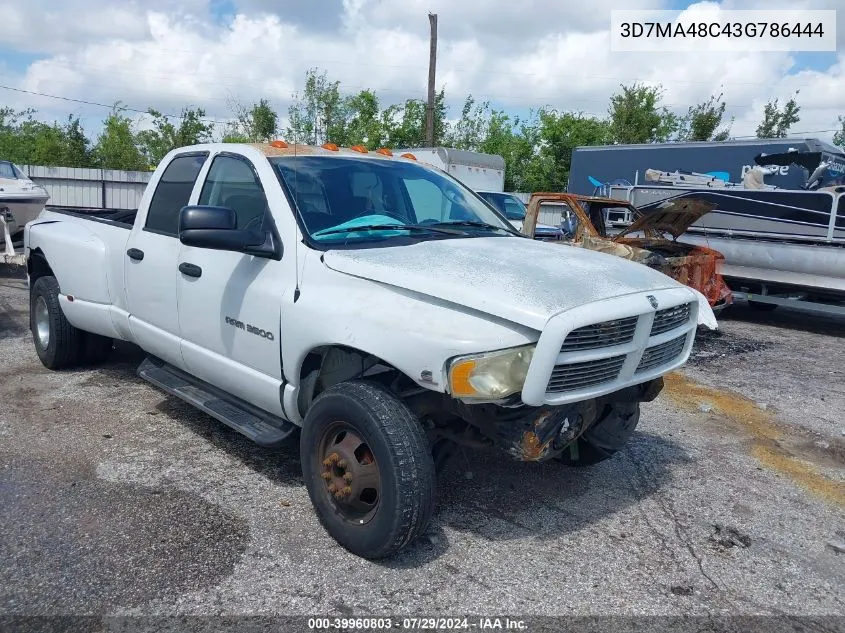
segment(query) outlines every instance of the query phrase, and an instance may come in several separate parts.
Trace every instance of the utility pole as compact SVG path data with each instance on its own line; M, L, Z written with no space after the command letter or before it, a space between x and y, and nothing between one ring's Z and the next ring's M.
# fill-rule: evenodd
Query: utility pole
M428 83L428 97L426 113L426 141L428 146L433 147L435 142L434 133L434 125L435 103L436 98L435 91L436 58L437 52L437 14L428 13L430 25L430 53Z

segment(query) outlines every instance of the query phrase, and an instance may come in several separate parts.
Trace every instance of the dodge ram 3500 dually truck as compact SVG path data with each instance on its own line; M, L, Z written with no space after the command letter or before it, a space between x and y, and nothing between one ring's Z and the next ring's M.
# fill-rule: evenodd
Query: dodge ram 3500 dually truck
M455 445L496 446L520 460L589 465L611 456L628 440L638 423L640 402L654 399L662 388L662 376L687 361L700 315L713 316L692 290L650 268L609 255L534 241L517 233L506 219L450 175L384 149L313 147L276 141L257 145L205 144L172 150L156 169L136 212L84 215L70 210L46 211L26 226L25 238L33 340L39 358L50 370L104 361L116 339L135 343L149 355L137 369L140 376L166 392L183 399L267 448L298 437L304 480L318 517L329 534L350 551L366 558L386 557L424 533L434 508L436 469Z

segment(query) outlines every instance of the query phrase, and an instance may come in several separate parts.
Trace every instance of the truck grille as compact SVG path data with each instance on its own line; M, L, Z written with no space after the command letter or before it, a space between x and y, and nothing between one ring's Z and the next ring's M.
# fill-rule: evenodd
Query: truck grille
M661 344L646 349L636 369L636 373L644 372L660 366L670 362L682 353L686 341L687 333L676 338Z
M561 353L600 348L623 344L630 342L634 335L638 318L635 316L589 325L573 330L565 339L561 348Z
M573 391L616 379L625 360L625 354L614 357L556 366L553 371L547 387L547 392L554 393Z
M656 311L650 336L654 336L669 331L688 322L690 315L690 304L683 304L674 307Z

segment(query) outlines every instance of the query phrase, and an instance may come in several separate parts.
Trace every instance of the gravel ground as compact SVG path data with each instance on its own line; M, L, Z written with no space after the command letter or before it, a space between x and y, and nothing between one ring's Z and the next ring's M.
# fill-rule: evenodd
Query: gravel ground
M638 432L623 452L598 466L579 470L552 464L520 464L497 452L469 451L457 456L440 479L438 509L427 536L394 559L371 563L344 552L319 526L303 484L297 452L262 450L207 416L143 383L133 372L143 356L135 347L121 345L108 365L90 370L50 372L39 363L29 337L25 279L0 276L0 614L208 615L213 614L380 614L695 615L780 614L845 616L845 366L845 320L810 317L787 309L763 314L736 305L722 316L720 333L701 335L688 366L669 377L663 395L645 406Z

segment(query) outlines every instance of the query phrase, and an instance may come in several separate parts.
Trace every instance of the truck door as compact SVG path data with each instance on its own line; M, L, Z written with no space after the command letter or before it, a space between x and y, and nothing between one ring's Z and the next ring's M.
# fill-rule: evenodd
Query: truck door
M152 195L147 206L147 214L133 228L127 243L125 274L125 285L130 315L129 324L136 342L146 351L180 368L184 368L179 345L179 325L177 309L177 282L179 277L177 262L180 243L178 237L178 219L181 208L188 205L199 174L208 156L208 152L180 154L172 159L157 182L151 182Z
M178 303L182 356L190 373L273 414L284 416L280 396L282 377L280 340L281 297L285 289L285 279L278 261L239 253L181 245L178 255ZM237 213L238 228L271 228L273 221L261 182L252 163L240 155L221 153L214 157L201 188L198 204L229 207Z

